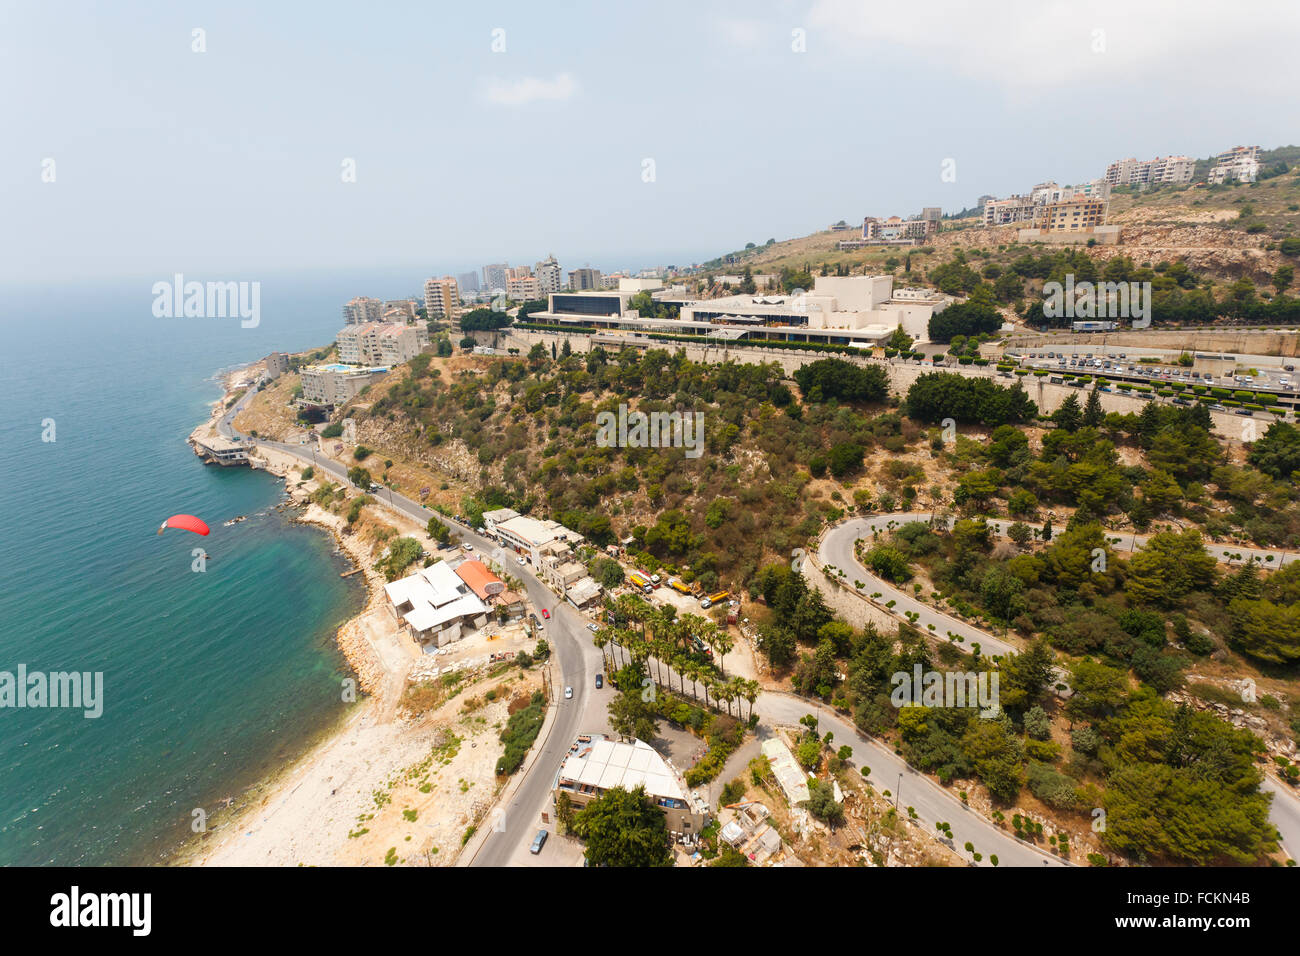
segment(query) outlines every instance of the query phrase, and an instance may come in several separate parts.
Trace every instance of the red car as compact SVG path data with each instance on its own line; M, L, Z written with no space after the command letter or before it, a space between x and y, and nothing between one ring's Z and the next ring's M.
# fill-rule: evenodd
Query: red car
M543 607L542 612L543 618L549 620L550 616L549 611Z

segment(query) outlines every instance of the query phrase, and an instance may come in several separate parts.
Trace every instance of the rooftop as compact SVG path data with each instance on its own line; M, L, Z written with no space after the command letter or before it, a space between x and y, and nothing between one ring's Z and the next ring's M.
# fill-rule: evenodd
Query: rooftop
M658 752L642 741L619 742L599 735L583 735L578 738L560 767L558 779L561 784L568 783L604 790L619 787L630 790L643 785L647 794L653 798L680 801L684 807L690 799L684 784L676 772Z

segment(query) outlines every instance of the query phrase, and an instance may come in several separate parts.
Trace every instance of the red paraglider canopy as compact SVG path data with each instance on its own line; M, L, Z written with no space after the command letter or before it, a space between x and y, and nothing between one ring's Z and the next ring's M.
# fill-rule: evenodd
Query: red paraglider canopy
M161 535L166 528L173 528L190 531L202 535L209 535L209 529L206 523L197 517L189 514L177 514L166 519L159 528L157 534Z

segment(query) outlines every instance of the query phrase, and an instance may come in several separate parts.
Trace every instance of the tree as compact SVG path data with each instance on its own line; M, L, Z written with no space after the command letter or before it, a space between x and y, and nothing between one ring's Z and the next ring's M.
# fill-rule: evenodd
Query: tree
M1053 423L1059 428L1067 432L1075 432L1083 425L1083 415L1077 395L1072 392L1051 416Z
M813 816L829 824L832 828L843 823L845 816L843 805L835 800L833 784L816 779L810 779L809 784L810 797L804 804Z
M673 865L673 857L664 813L650 801L642 785L631 791L618 787L611 788L580 811L574 819L573 833L586 842L585 859L594 866L635 867L665 867Z
M1097 428L1101 426L1104 420L1104 414L1101 404L1098 390L1095 385L1089 392L1088 398L1083 413L1082 424L1088 427Z

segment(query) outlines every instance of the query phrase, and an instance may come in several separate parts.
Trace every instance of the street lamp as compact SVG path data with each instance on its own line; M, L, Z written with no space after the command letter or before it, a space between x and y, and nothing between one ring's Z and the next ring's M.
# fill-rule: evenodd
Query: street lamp
M898 775L898 781L895 794L895 809L897 809L899 804L899 798L901 794L901 782L903 774L901 770Z

